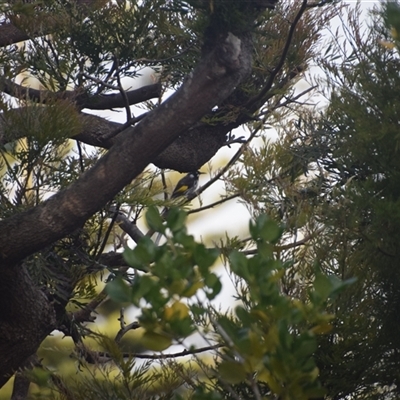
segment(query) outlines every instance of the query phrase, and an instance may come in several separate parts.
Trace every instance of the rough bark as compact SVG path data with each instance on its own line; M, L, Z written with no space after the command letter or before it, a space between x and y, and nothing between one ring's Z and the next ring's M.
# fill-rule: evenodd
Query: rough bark
M1 356L0 371L0 387L4 385L7 381L23 362L36 351L38 347L45 337L56 327L56 316L52 305L45 296L42 291L35 286L24 266L12 264L12 265L2 264L2 275L0 287L0 352Z
M22 100L28 99L37 101L45 105L48 101L63 100L71 100L79 109L88 108L94 110L108 110L114 108L121 108L130 105L137 104L160 96L162 87L160 83L156 83L144 86L138 89L124 92L124 94L118 93L91 95L85 92L79 91L67 91L53 92L46 90L35 89L17 84L0 76L0 90L5 93Z
M116 138L116 142L110 150L96 165L67 189L57 194L44 203L33 209L0 222L0 242L2 246L0 262L16 262L71 232L112 198L127 184L143 170L146 165L150 162L179 136L197 122L205 113L225 99L251 70L251 44L248 37L238 38L230 34L226 40L204 59L177 92L158 108L147 116L136 126L127 129Z
M235 123L212 126L205 123L198 123L180 135L164 150L151 161L156 166L163 169L172 169L182 173L196 170L209 161L226 142L226 135L233 129L239 126L239 121ZM110 149L114 144L117 136L108 138L109 134L120 129L122 124L109 121L99 117L86 114L82 114L82 122L83 130L78 134L72 138L94 146Z
M189 172L198 169L212 158L215 154L226 142L226 135L240 124L240 120L236 123L224 124L213 126L202 123L197 124L180 135L163 151L151 161L155 165L160 168L171 169L181 172ZM113 133L122 131L123 124L107 120L98 116L82 113L80 114L81 132L71 138L93 146L109 149L116 143L119 133L114 135ZM8 143L26 136L27 130L8 129L12 123L5 122L4 117L0 119L0 145L3 146ZM13 113L18 113L20 109L10 111Z
M222 102L251 71L251 41L248 35L238 37L228 34L212 51L203 58L178 91L159 107L148 115L134 127L130 127L119 134L109 152L90 170L68 188L54 196L39 206L0 222L0 266L3 278L0 284L1 301L0 318L0 352L2 359L0 366L0 385L4 384L8 378L24 360L36 350L42 340L55 326L55 313L50 304L40 291L29 283L29 277L18 262L27 256L39 250L70 233L83 224L87 218L100 209L180 135L191 128L203 115Z

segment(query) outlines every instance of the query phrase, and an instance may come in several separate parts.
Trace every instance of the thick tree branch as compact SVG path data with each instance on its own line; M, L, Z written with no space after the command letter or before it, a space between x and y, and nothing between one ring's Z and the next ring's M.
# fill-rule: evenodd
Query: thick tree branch
M15 375L13 386L13 391L12 393L11 400L25 400L28 398L28 394L30 383L30 381L28 377L22 372L17 372Z
M12 24L10 23L6 23L1 25L0 26L0 47L3 47L11 44L20 42L29 39L29 37L26 32L24 32L19 29Z
M2 263L16 262L71 232L82 224L90 216L102 207L136 176L164 149L214 106L222 102L249 73L251 69L251 42L247 34L239 38L229 33L212 51L203 58L194 72L190 74L180 89L157 109L144 118L138 125L127 129L116 138L114 146L110 150L96 165L67 189L57 194L39 206L33 209L0 222L0 240L2 247L0 258Z
M2 275L0 295L0 354L2 355L0 366L0 387L4 385L7 381L29 356L36 352L38 346L42 341L56 326L56 317L54 309L45 296L36 286L23 266L18 267L2 264ZM27 307L27 299L31 300Z
M36 100L44 104L49 100L70 100L74 102L79 109L86 108L96 110L102 110L114 108L121 108L126 106L126 100L130 106L145 101L159 97L161 93L161 84L157 83L150 85L144 86L138 89L125 92L125 96L119 93L96 95L92 96L85 92L71 91L51 92L51 91L35 89L17 84L8 79L0 78L0 90L7 94L22 100Z
M30 384L30 380L26 374L26 370L31 370L34 366L39 365L39 361L36 354L34 354L26 360L26 361L19 371L15 375L11 400L24 400L28 398L28 392Z
M101 254L97 262L111 268L114 267L129 267L123 257L121 253L115 252L114 251L110 252Z

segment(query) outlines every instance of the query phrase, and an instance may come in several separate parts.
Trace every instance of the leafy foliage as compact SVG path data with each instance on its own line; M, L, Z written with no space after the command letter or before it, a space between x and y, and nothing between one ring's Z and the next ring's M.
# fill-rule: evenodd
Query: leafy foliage
M177 209L171 209L164 224L155 209L150 209L147 216L148 224L167 234L167 243L157 248L149 238L142 239L134 249L125 251L125 257L129 264L138 271L129 285L118 277L108 284L107 290L111 297L119 301L131 302L142 310L138 319L144 330L141 343L150 350L158 351L167 349L173 342L180 343L196 330L209 342L218 343L214 366L199 365L215 373L218 378L209 380L209 396L224 396L219 386L219 380L236 392L238 384L245 387L250 398L256 397L258 392L264 396L274 393L285 398L309 399L322 394L323 390L318 381L318 370L312 356L317 347L316 335L330 331L333 316L323 311L329 297L336 295L345 286L334 276L328 277L318 272L306 304L281 293L281 279L287 267L273 256L273 244L281 237L281 227L263 214L250 227L252 238L257 245L258 253L252 257L247 257L241 252L233 250L226 259L240 289L238 296L240 303L232 315L222 314L201 298L212 300L221 288L220 279L210 270L217 256L215 249L207 249L186 233L184 222L185 213ZM214 328L211 332L208 325Z
M318 364L330 398L398 398L398 379L392 368L398 363L398 342L394 335L398 330L395 314L398 307L398 267L397 263L398 201L398 108L399 62L397 50L386 44L390 37L380 13L372 14L372 25L366 33L361 31L357 10L348 16L349 26L346 39L350 46L341 65L337 62L340 44L332 45L320 64L326 73L329 104L323 112L301 111L297 122L293 124L280 144L280 171L290 173L287 185L285 203L290 202L295 208L296 221L302 229L309 232L310 246L296 251L297 269L304 277L304 290L307 290L310 271L306 268L310 260L318 261L324 273L332 273L341 278L356 277L356 281L351 290L341 294L329 307L338 316L331 334L319 341ZM397 5L388 2L385 15L390 24L395 24ZM299 223L299 215L307 214L306 223ZM294 212L285 208L286 218ZM299 285L294 290L299 291Z
M338 37L320 52L321 31L332 17L343 12L340 7L325 7L328 1L309 3L301 15L302 1L280 1L274 9L253 10L266 2L210 0L96 2L87 8L57 0L1 3L3 20L28 33L31 40L0 48L1 97L0 219L40 205L50 196L67 188L97 162L104 151L70 141L83 130L80 99L102 98L111 93L127 96L120 79L139 77L146 66L160 70L163 92L158 100L139 105L143 109L156 109L166 91L176 88L226 29L254 36L253 72L229 97L196 125L227 131L245 124L249 131L239 140L228 134L226 144L242 144L225 167L211 173L211 183L222 179L226 189L220 200L189 212L195 214L236 198L248 209L251 220L248 232L213 243L207 238L200 242L187 232L187 198L175 203L165 194L173 187L160 171L148 168L79 229L22 261L32 281L55 307L59 331L67 338L47 337L38 353L43 360L24 373L42 397L66 398L265 399L364 399L397 398L399 393L399 273L398 258L399 195L398 134L399 109L398 3L388 2L382 14L374 12L371 26L363 33L357 12L349 15L343 43ZM303 97L293 88L314 60L326 74L324 93L330 104L322 110L302 104ZM220 309L222 277L216 266L223 262L236 290L236 303ZM22 90L33 76L40 83L41 93ZM266 138L271 126L280 129L280 138L274 142ZM127 125L140 121L133 117L127 101L125 105ZM25 73L17 91L11 84ZM143 234L141 220L145 219L149 231ZM158 232L162 244L153 239ZM118 132L107 133L112 139Z

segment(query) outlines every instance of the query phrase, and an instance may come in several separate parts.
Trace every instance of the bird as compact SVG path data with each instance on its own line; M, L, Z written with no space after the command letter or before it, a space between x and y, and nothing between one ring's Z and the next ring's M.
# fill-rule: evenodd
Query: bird
M198 185L199 175L203 173L199 171L192 171L185 176L179 180L171 195L171 199L175 199L179 197L184 196L188 198L196 191Z
M203 173L199 171L192 171L179 180L172 193L170 199L176 199L182 197L189 198L196 190L198 185L199 175ZM164 219L167 217L168 212L168 208L164 208L164 209L161 215ZM159 232L154 243L158 245L162 236Z

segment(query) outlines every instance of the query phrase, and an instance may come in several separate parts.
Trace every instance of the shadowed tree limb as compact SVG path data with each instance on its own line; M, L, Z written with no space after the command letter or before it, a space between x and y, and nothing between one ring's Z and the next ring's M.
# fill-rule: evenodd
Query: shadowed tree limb
M140 173L158 154L192 126L204 115L230 95L234 89L251 71L252 47L250 36L246 34L238 37L228 33L199 63L196 69L191 73L178 91L134 127L129 127L117 136L114 144L108 153L98 161L94 167L83 174L78 180L37 207L13 216L0 222L0 240L2 244L0 259L3 279L0 289L2 299L0 333L0 354L4 355L0 368L0 384L2 386L27 357L34 353L41 342L57 325L54 310L45 297L33 284L24 284L29 277L18 261L65 236L81 226L89 217L100 209ZM27 315L26 298L35 300Z
M137 104L160 96L161 92L161 83L156 83L133 90L124 92L125 95L118 93L95 95L91 95L85 92L80 92L79 90L71 91L52 92L47 90L41 90L32 88L17 84L8 79L0 78L0 89L5 93L22 100L36 100L46 105L46 101L63 100L69 100L75 103L79 109L86 108L96 110L106 110L114 108L121 108L126 106L126 101L130 105Z
M19 371L16 373L13 384L13 389L12 393L11 400L25 400L27 397L30 384L30 380L26 374L26 370L31 370L34 366L39 365L39 361L36 354L34 354L26 360L26 361Z
M114 145L106 155L100 159L98 163L67 189L53 196L47 201L33 209L0 222L0 240L2 244L2 252L0 258L2 262L17 261L53 242L77 228L90 216L103 206L144 169L146 165L150 162L177 137L188 129L204 114L227 97L238 83L251 71L251 43L248 37L239 38L231 35L204 59L177 92L134 127L128 128L117 137ZM225 49L227 47L232 49L230 57ZM35 226L35 233L31 230Z

